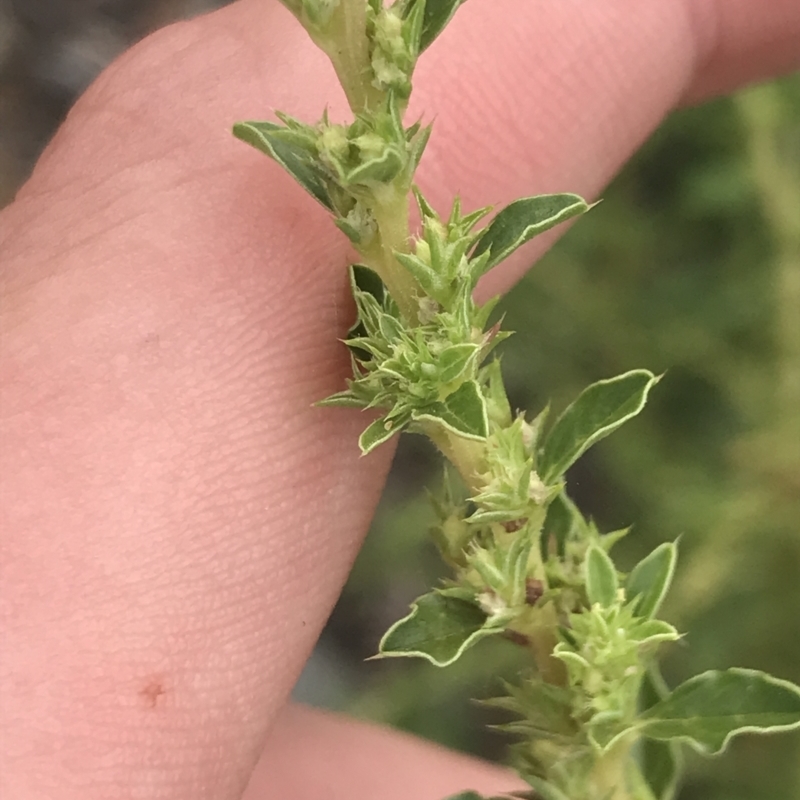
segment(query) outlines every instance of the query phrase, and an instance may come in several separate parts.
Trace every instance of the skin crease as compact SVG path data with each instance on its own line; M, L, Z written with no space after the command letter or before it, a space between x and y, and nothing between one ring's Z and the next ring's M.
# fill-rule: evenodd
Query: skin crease
M352 317L346 289L347 246L324 213L277 166L229 136L233 120L268 117L275 107L312 121L326 104L342 119L343 103L328 66L284 8L265 0L244 0L211 15L160 31L119 58L81 98L14 203L0 215L0 481L2 652L0 656L0 796L17 800L226 800L240 797L262 752L246 798L434 800L468 786L487 791L511 788L507 774L388 732L284 704L336 598L367 527L391 457L391 447L362 460L355 445L363 414L312 408L312 402L340 388L348 361L338 340ZM800 65L800 5L794 0L687 0L653 4L633 0L471 0L419 65L410 115L437 119L420 175L421 188L441 207L459 191L467 208L539 192L572 190L593 198L670 109ZM483 293L506 289L548 242L537 245L490 276Z

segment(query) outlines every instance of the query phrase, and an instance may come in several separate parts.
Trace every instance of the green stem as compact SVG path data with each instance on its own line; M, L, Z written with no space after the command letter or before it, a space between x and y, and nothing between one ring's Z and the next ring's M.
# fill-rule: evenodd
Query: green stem
M366 34L366 2L362 0L342 0L333 15L324 38L315 39L316 43L329 57L333 65L352 111L357 114L378 106L384 99L384 93L372 85L373 74L369 50L369 40Z
M470 492L474 494L480 490L480 484L479 477L484 459L485 444L481 441L469 439L457 435L438 425L429 424L424 427L425 433L437 447L446 459L456 468Z
M553 651L558 641L557 633L558 621L555 607L551 603L539 608L531 608L528 619L518 620L514 628L524 635L530 643L530 649L534 659L538 673L542 680L552 685L564 687L569 682L566 667L563 662L553 656Z
M590 774L587 800L647 800L651 800L652 795L634 762L631 751L636 740L636 736L630 736L617 743L607 752L599 756Z
M368 248L361 251L368 266L372 267L381 277L406 320L413 325L419 323L419 299L424 293L412 276L395 258L394 252L408 252L411 236L409 226L409 195L406 188L392 184L376 189L370 209L378 229L378 235Z

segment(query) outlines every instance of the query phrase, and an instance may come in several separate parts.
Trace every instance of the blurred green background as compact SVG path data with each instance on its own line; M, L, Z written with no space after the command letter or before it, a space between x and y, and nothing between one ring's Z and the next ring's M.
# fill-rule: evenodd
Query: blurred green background
M604 193L604 202L578 223L503 302L508 328L518 332L501 350L514 404L536 412L550 399L558 410L590 382L639 366L666 372L645 413L586 455L569 476L573 497L608 531L634 522L634 532L618 547L625 566L665 539L681 538L681 565L665 615L688 635L668 652L665 673L672 684L709 667L748 666L800 683L800 75L673 115ZM426 534L431 518L422 487L440 476L436 458L422 439L408 436L401 446L385 496L364 549L296 692L299 699L385 722L484 757L502 759L507 740L483 728L492 715L469 699L491 696L519 664L515 646L486 642L446 671L411 661L366 662L386 627L406 612L407 604L444 573ZM223 4L215 0L0 0L0 205L9 201L75 97L109 59L157 25ZM689 756L689 774L679 800L798 800L800 796L800 733L778 737L738 739L725 757L708 762Z

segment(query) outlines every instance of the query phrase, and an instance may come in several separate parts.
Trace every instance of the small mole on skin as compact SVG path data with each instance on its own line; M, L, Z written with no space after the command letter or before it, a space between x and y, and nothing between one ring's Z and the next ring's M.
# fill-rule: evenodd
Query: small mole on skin
M150 708L155 708L158 703L159 696L166 694L166 691L161 683L157 681L150 681L138 694L143 697Z

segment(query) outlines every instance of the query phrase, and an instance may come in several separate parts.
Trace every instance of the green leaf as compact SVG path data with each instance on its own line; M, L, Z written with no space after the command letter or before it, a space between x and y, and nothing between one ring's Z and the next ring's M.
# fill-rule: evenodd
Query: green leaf
M800 729L800 687L758 671L735 668L724 671L708 671L692 678L679 686L665 699L660 701L644 712L639 719L641 733L649 739L685 741L701 752L716 754L723 751L732 737L746 732L765 733Z
M604 550L593 544L587 551L585 566L586 590L589 602L593 605L597 603L606 608L613 606L617 600L618 580L616 568L610 558Z
M438 273L415 255L394 252L395 259L415 278L427 295L441 303L446 298L448 291L447 285Z
M520 199L501 210L484 230L477 242L470 256L473 260L489 250L490 256L480 270L481 275L505 259L515 250L536 236L564 221L587 211L591 207L580 197L573 194L553 194Z
M399 431L401 426L390 423L384 418L380 418L369 425L359 438L359 446L362 452L362 455L366 455L390 438Z
M642 682L639 699L641 710L647 710L660 701L666 699L671 693L670 689L662 675L658 664L654 662L648 668Z
M352 264L349 269L351 290L357 306L358 318L348 331L347 340L360 338L368 336L367 321L377 326L387 292L380 276L373 270L362 264ZM360 348L362 353L368 360L369 354L362 348L354 347L357 352ZM368 302L370 297L375 302ZM368 313L371 308L373 313Z
M468 343L462 343L447 347L442 351L437 360L437 364L439 371L439 379L442 384L449 384L461 377L468 368L480 349L480 345Z
M362 234L347 218L338 217L333 220L335 225L348 237L352 243L357 245L361 242Z
M432 131L432 124L422 127L408 140L407 147L407 159L406 170L408 175L414 175L426 147Z
M553 499L548 508L543 530L545 537L543 537L543 546L549 547L549 538L554 539L557 547L557 553L562 556L565 554L566 543L584 533L586 528L586 523L577 507L563 490Z
M497 427L502 428L510 426L512 421L512 410L505 389L499 359L495 359L480 370L480 379L485 387L485 395L487 403L487 412L489 417Z
M351 284L354 294L358 291L364 292L370 294L379 304L383 304L387 291L385 285L377 272L365 265L361 264L353 264L350 268L350 272Z
M443 667L452 664L469 648L481 639L499 632L501 628L487 626L487 614L476 605L461 598L446 595L441 592L432 592L417 599L412 605L411 614L396 623L386 632L379 645L379 657L418 657L426 659L436 666Z
M419 43L419 53L427 49L443 30L452 18L463 0L425 0L424 15Z
M410 53L416 58L420 51L420 45L424 21L425 7L426 3L425 0L413 0L404 7L402 16L404 21L403 30L403 38L407 41Z
M488 434L488 419L486 405L480 389L476 381L470 380L465 382L442 402L430 406L423 412L414 412L412 419L423 422L432 422L440 424L457 434L466 438L478 440L485 439Z
M680 743L673 741L661 741L644 738L641 743L641 771L644 778L656 800L674 800L682 775L684 762ZM643 679L640 697L641 708L645 710L668 697L670 692L657 664L652 663Z
M628 629L628 640L637 642L640 648L651 651L660 644L664 642L676 641L680 639L680 634L674 626L664 620L652 619L640 619L634 621Z
M653 618L658 611L669 589L675 569L677 558L677 544L670 542L661 545L653 551L635 566L626 583L626 594L629 601L637 598L635 606L635 613L639 616Z
M588 387L561 415L545 438L538 463L540 476L545 483L553 483L592 445L604 438L641 411L646 402L649 391L659 379L649 371L640 369L631 371L610 379L600 381Z
M396 149L392 147L386 147L378 156L362 163L351 170L344 178L344 185L379 183L389 183L400 171L404 165L403 155Z
M656 800L672 800L676 797L683 768L683 758L679 743L670 741L659 741L651 739L644 739L641 745L641 769L644 778Z
M358 408L362 409L366 407L366 402L355 394L350 390L345 390L334 394L322 400L316 402L314 405L318 407L345 407Z
M292 175L303 188L331 212L335 210L326 183L311 154L305 149L293 143L282 140L276 133L285 129L273 123L267 122L242 122L234 124L233 135L271 157Z

